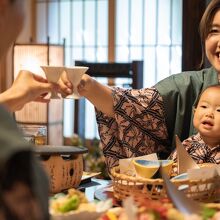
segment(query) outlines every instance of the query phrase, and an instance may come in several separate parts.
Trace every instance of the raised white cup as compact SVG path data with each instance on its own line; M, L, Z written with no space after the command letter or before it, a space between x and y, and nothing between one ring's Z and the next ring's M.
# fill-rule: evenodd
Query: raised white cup
M73 86L73 93L65 97L68 98L79 99L80 97L80 96L77 89L78 84L79 84L81 79L83 75L88 69L88 67L80 66L75 66L71 67L65 67L65 71L69 80L70 80Z
M65 69L65 67L61 66L41 66L41 67L45 73L46 77L49 83L50 82L57 83L59 79L61 74ZM51 98L52 99L58 99L60 98L57 93L53 92L52 91L50 99Z

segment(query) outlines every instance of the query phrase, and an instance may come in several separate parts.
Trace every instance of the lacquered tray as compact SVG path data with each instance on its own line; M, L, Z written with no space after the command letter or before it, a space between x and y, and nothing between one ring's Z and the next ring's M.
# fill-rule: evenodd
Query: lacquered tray
M78 154L83 154L88 152L88 149L82 146L65 146L47 145L36 145L38 146L34 147L34 151L38 154L43 155L51 155L60 154L67 155Z

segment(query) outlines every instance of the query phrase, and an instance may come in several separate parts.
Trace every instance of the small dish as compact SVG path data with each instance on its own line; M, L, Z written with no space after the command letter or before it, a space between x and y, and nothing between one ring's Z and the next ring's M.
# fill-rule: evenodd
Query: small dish
M101 174L101 172L89 172L83 171L83 174L81 180L80 185L86 183L91 182L91 178L95 177Z
M157 171L161 163L163 171L169 176L170 176L172 168L172 166L174 162L173 160L133 160L133 163L137 174L142 177L147 178L152 178L152 177Z
M171 179L174 180L182 180L185 179L183 180L188 179L188 174L187 173L183 173L181 174L176 176Z
M187 173L183 173L181 174L176 176L171 179L172 180L177 181L188 180L189 178ZM178 190L182 191L186 191L189 187L189 185L188 184L185 184L178 186Z

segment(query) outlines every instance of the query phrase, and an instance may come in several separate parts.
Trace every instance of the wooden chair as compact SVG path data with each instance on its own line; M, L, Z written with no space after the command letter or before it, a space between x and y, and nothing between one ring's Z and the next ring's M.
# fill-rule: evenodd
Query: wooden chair
M143 61L134 61L127 63L101 63L93 62L79 61L75 61L75 66L85 66L89 67L87 74L94 77L104 77L116 79L117 78L125 78L132 79L131 88L135 89L139 89L143 87ZM74 132L78 134L79 134L80 137L84 138L85 136L85 99L75 100L74 122Z

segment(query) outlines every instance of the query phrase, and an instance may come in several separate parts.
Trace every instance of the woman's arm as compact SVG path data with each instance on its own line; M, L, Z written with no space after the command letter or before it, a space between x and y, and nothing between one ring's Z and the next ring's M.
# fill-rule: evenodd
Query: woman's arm
M100 111L106 114L111 117L115 116L114 115L113 105L112 90L107 86L103 85L88 75L84 74L78 86L78 91L80 95L85 97L86 98ZM72 89L72 86L68 80L66 75L64 71L59 82L61 89L67 93Z

